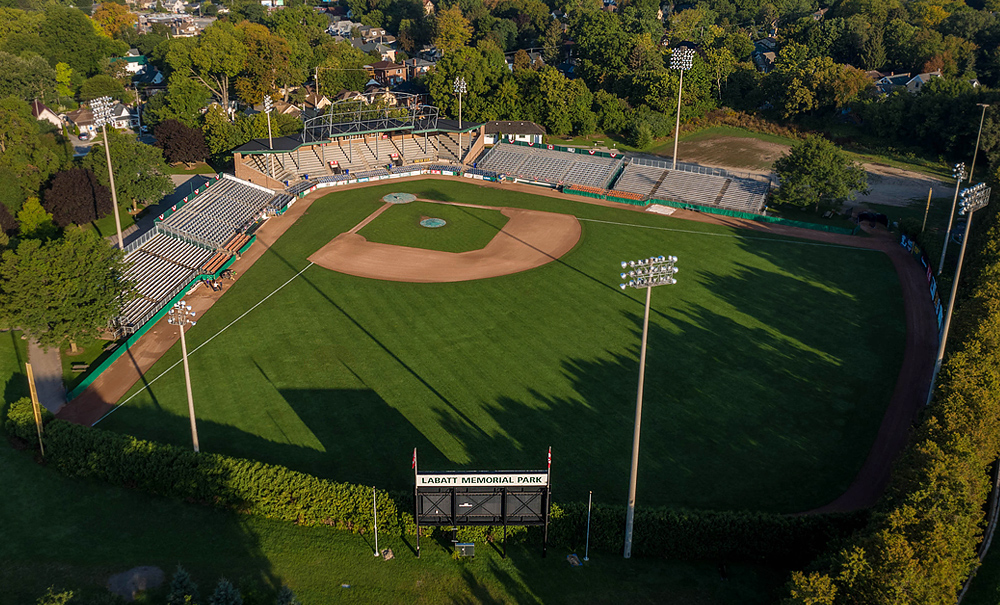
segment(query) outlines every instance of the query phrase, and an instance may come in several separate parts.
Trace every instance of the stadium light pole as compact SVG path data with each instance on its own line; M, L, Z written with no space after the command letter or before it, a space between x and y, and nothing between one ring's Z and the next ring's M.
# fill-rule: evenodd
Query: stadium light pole
M94 117L95 125L102 129L105 152L109 175L109 180L112 197L114 215L119 248L124 250L123 236L117 200L116 188L114 180L110 149L108 142L106 125L111 122L112 108L112 100L110 96L105 96L91 100L91 107Z
M270 161L269 163L270 167L270 178L274 178L273 160L273 145L271 123L270 114L273 109L273 102L270 95L265 95L263 101L264 111L267 117L268 129L269 148L272 152L268 154Z
M950 295L929 390L926 403L929 404L932 398L937 377L942 365L959 281L965 253L971 229L971 225L974 212L986 206L989 202L991 189L983 183L979 183L971 187L965 189L961 192L960 215L968 215L963 237L960 253Z
M680 77L679 81L677 111L675 129L675 134L672 169L676 169L679 137L679 129L682 91L683 83L683 73L692 68L693 63L694 49L682 46L674 49L671 57L670 68L679 71Z
M650 258L631 261L622 261L620 278L630 280L619 285L621 289L633 288L646 290L645 305L639 364L639 372L630 475L625 533L624 558L630 558L631 554L637 475L640 431L643 396L644 374L651 296L652 288L661 285L672 285L676 283L674 276L678 270L675 266L677 256L655 256Z
M944 243L937 272L939 276L942 272L948 245L950 238L950 233L956 207L961 183L966 178L964 162L953 165L953 176L956 180L956 184L954 196L945 236Z
M467 84L464 77L457 77L454 82L454 91L459 97L459 130L460 128L459 137L459 162L461 165L462 147L462 95L467 92Z
M973 176L981 135L986 109L991 105L982 103L977 103L977 106L982 107L981 121L978 132L974 155L969 175L969 182L971 183Z
M190 421L194 452L200 452L193 402L193 398L185 335L185 326L193 326L197 324L194 320L195 314L184 300L180 300L169 310L168 323L179 326L182 354Z

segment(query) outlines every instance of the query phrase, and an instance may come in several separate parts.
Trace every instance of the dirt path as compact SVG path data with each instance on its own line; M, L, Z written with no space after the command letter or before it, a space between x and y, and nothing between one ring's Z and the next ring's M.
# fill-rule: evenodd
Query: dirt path
M434 283L468 281L501 276L537 268L559 258L571 250L579 240L582 230L576 218L570 215L511 208L500 208L501 213L510 219L496 236L482 249L455 253L370 242L356 232L374 217L370 216L351 231L339 235L307 258L312 262L327 269L355 276L392 281L418 283Z
M887 254L893 263L901 283L906 321L906 350L895 388L885 413L876 438L862 467L847 491L831 503L808 512L812 513L854 510L871 506L880 497L888 482L893 462L906 445L911 426L926 398L937 342L936 324L922 267L891 236L880 230L865 238L809 230L679 210L672 217L855 247L878 250ZM138 382L145 379L143 375L179 338L176 331L162 319L125 354L115 362L81 395L62 408L57 417L88 425L102 417ZM341 190L372 186L366 183L330 189L320 189L299 200L286 214L269 220L257 233L258 241L233 267L242 275L317 199ZM568 195L552 190L524 184L499 184L454 177L425 175L397 180L402 191L404 181L434 179L449 180L573 201L613 207L643 213L642 208ZM188 300L199 314L208 309L228 288L228 284L220 293L200 288Z

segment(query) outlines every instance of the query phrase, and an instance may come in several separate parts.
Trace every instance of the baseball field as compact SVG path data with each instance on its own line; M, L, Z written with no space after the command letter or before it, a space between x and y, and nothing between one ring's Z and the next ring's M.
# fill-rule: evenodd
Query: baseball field
M885 254L452 181L424 180L336 192L319 199L188 332L188 345L202 451L226 453L280 464L328 478L403 490L412 487L411 450L418 447L421 470L544 468L546 447L553 446L553 493L557 501L584 500L591 489L597 502L621 503L625 498L630 458L644 293L619 289L620 261L662 254L678 256L678 285L658 287L652 296L638 497L639 504L792 512L820 506L846 490L873 443L901 366L905 332L899 279ZM180 350L175 346L122 401L126 403L97 426L176 444L190 444ZM523 239L535 252L548 246L565 252L539 266L502 276L441 283L397 280L398 275L456 254L479 255L505 238ZM345 274L308 259L348 238L379 251L394 281ZM532 232L537 212L562 214L552 224L578 224L576 236ZM413 193L422 201L384 208L380 197L395 190ZM421 227L425 218L443 218L444 227Z

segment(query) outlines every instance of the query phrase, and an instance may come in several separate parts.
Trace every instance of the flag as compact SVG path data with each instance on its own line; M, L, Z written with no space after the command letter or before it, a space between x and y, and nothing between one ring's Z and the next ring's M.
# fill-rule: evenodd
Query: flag
M551 445L548 450L548 458L547 467L550 472L551 469L552 456L551 451Z
M412 464L412 468L416 470L417 458L417 451L415 447L414 449L413 454Z

